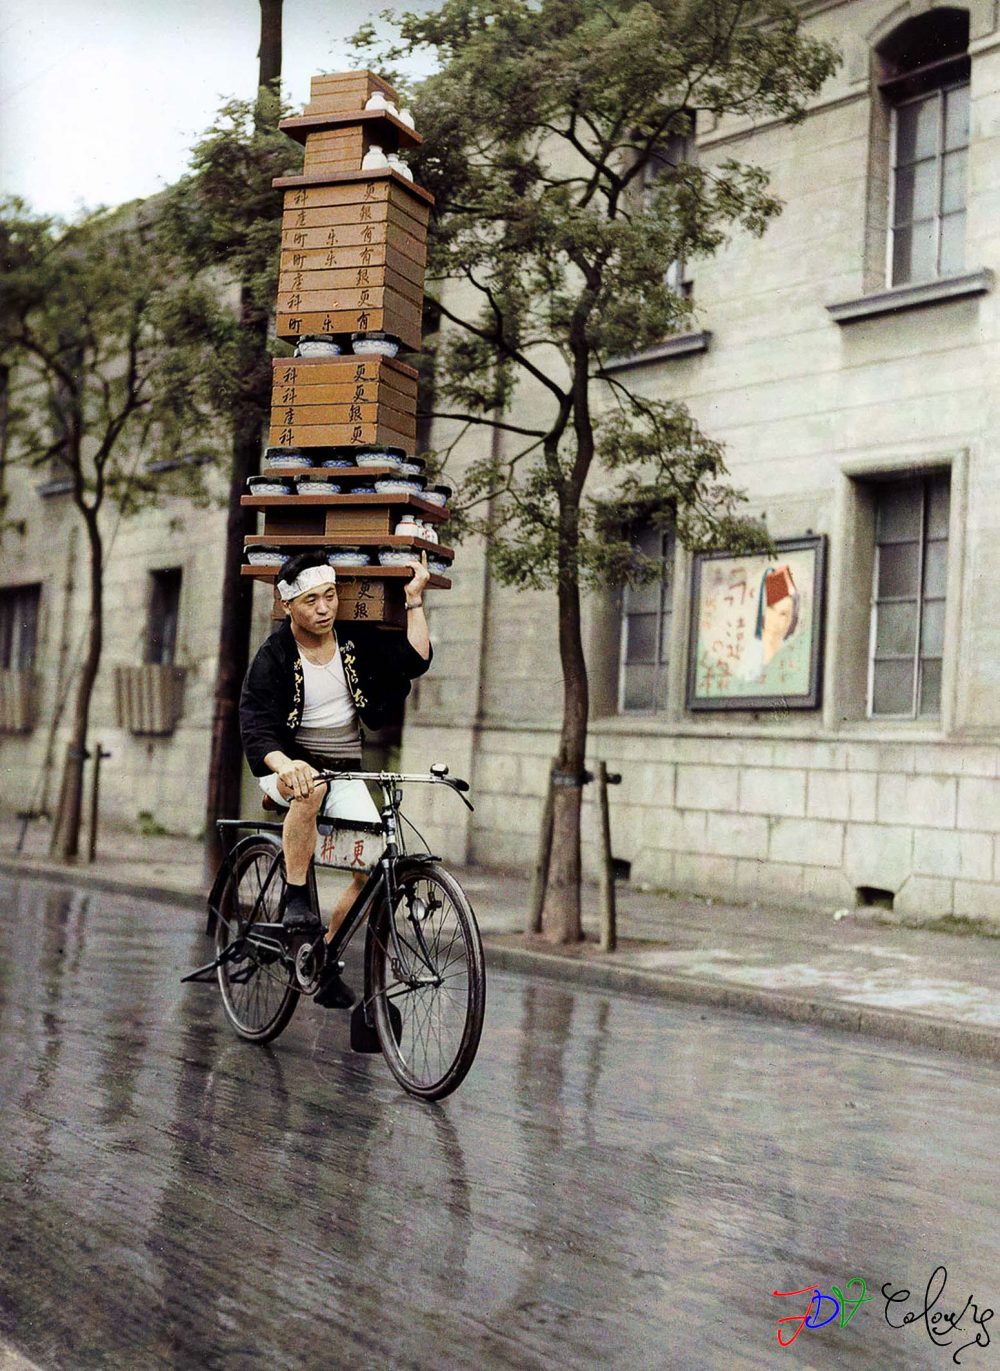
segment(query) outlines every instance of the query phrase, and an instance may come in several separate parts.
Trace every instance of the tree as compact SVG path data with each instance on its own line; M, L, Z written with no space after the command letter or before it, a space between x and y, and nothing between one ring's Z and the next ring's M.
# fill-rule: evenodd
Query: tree
M416 92L415 113L425 141L417 176L436 195L428 279L440 283L440 312L446 326L437 350L437 416L491 427L505 435L462 478L469 527L488 535L493 570L508 585L555 586L564 692L543 929L556 942L580 938L580 811L589 708L588 679L581 630L581 590L650 576L652 567L634 553L626 532L639 513L672 523L686 546L759 546L764 535L739 517L738 495L726 483L722 451L679 404L644 399L602 370L610 359L640 350L689 325L690 305L665 279L668 263L712 254L734 230L761 234L780 208L763 170L732 158L702 166L684 155L652 177L665 144L682 142L706 116L797 118L837 64L832 47L804 36L793 0L456 0L448 0L435 11L396 18L402 44L384 54L387 62L430 46L441 66ZM526 381L540 398L523 424L508 417L515 388ZM601 475L614 473L618 495L602 495ZM370 27L355 40L362 51L376 44Z
M0 203L0 364L16 377L5 417L8 459L65 479L87 535L90 608L85 652L77 684L52 851L68 862L77 857L90 704L103 648L104 510L108 504L130 514L156 495L154 481L142 459L153 449L175 452L188 435L182 398L174 389L171 369L160 366L165 324L176 305L172 268L140 206L91 214L72 227L32 214L21 200Z
M245 536L256 530L256 515L240 506L248 477L259 470L263 431L269 416L271 387L269 323L276 292L283 194L271 186L272 178L295 173L301 165L301 149L277 128L282 109L278 88L281 66L281 0L262 0L258 95L254 101L229 101L192 153L191 172L167 193L163 216L176 250L194 276L211 271L236 285L239 299L235 317L221 296L214 303L203 297L205 318L193 312L179 322L174 341L188 361L199 336L225 334L228 343L209 368L208 377L189 374L188 383L202 402L231 425L232 445L217 668L205 814L205 874L210 881L221 859L215 820L238 814L243 764L238 722L239 693L249 658L253 584L241 575Z

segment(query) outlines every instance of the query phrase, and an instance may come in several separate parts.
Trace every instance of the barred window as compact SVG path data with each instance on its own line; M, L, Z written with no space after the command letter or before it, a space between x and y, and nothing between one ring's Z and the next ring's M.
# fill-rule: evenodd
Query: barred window
M634 540L638 551L659 563L660 571L656 579L639 586L627 586L623 592L619 694L619 709L624 712L653 712L665 709L667 701L667 675L672 624L673 569L675 548L673 531L648 523L639 529Z
M948 473L936 473L915 481L887 482L876 487L876 538L869 680L869 713L870 717L931 718L940 716L942 664L944 647L950 490Z

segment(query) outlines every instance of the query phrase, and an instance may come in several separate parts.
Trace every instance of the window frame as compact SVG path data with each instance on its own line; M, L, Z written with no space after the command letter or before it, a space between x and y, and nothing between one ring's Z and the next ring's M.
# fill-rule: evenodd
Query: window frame
M942 211L943 173L945 159L949 152L964 151L967 159L962 215L968 215L968 158L972 132L967 130L965 143L959 148L949 149L945 148L946 96L961 89L970 90L970 76L967 70L961 70L949 79L947 75L938 83L925 90L901 97L890 97L889 175L888 179L889 197L886 239L885 282L888 289L932 282L965 270L964 250L962 264L955 270L942 271L941 260L942 224L947 215ZM894 279L894 261L897 232L901 229L913 229L914 223L923 223L927 220L911 220L905 225L896 225L897 178L900 167L898 158L899 112L908 107L932 101L937 102L936 135L934 155L935 177L934 212L934 269L930 276L915 276L912 272L904 279ZM947 59L940 64L944 72L955 71L955 59ZM909 78L904 76L884 84L883 89L897 85Z
M947 652L948 561L951 541L951 511L954 494L953 473L948 469L936 468L911 474L905 479L873 481L874 519L873 557L869 613L869 635L865 715L868 722L943 723L945 709L944 684ZM916 587L912 596L879 596L880 555L883 544L879 542L880 496L894 487L900 488L920 486L920 527ZM920 708L923 683L924 606L929 600L944 605L944 622L940 660L941 668L938 707L935 713L922 713ZM877 661L911 661L912 667L911 706L910 712L874 712L875 669ZM915 617L913 652L909 654L877 654L880 605L909 603L913 601ZM929 537L930 490L933 482L946 482L949 503L947 536L943 539ZM929 597L925 593L928 546L930 542L945 542L945 586L943 594Z
M646 528L660 532L660 577L645 583L640 587L624 586L621 594L619 634L619 661L616 697L618 715L626 717L655 717L665 715L670 707L669 693L674 627L674 594L676 579L677 540L675 531L670 525L648 520L634 527L629 533L634 544ZM627 602L631 592L654 585L658 587L656 618L656 660L651 663L631 663L632 666L654 666L653 704L649 706L626 706L627 677L628 627L630 617L650 611L637 611L630 616Z
M147 665L171 666L176 664L184 577L181 565L149 569L149 582L143 662ZM172 618L165 618L170 631L166 634L156 631L158 624L162 624L164 616L157 620L157 613L165 604L172 608ZM170 595L165 594L170 586Z
M648 204L649 198L654 190L657 177L666 169L674 169L687 163L693 163L697 148L695 122L693 112L689 116L690 126L686 133L675 132L668 134L664 143L655 147L641 173L641 192L644 204ZM683 299L690 299L693 293L693 282L687 275L687 262L682 252L668 263L663 273L663 278L668 288ZM675 155L671 155L672 147L677 150Z
M18 584L0 586L0 669L6 671L29 672L34 670L37 661L43 582L27 582ZM19 601L32 601L33 616L27 640L30 648L26 658L24 652L25 637L23 611L17 608ZM5 612L5 605L10 605L9 618Z

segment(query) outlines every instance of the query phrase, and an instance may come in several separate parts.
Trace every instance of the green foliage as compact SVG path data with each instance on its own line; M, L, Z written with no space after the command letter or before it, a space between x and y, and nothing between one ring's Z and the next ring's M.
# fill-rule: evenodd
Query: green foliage
M426 141L414 160L418 177L436 196L428 278L440 287L444 327L436 351L435 410L443 416L499 425L506 433L503 448L473 463L464 478L464 527L489 534L494 569L503 580L535 586L617 583L644 574L628 546L627 528L640 515L671 519L685 544L742 548L768 545L762 529L739 518L740 495L726 483L723 455L680 404L643 402L603 374L604 365L691 326L691 303L666 281L667 264L710 256L735 232L762 234L780 208L762 168L732 158L703 165L678 154L667 165L660 154L707 120L733 116L797 119L838 62L832 47L804 36L793 0L527 0L448 0L432 13L407 13L396 19L402 42L384 60L430 46L441 66L415 93L417 124ZM507 421L515 386L532 386L531 419ZM370 28L356 40L362 51L375 43Z
M12 369L11 404L8 417L9 459L41 470L66 473L80 511L93 515L108 498L129 514L154 497L156 485L143 459L162 451L178 450L189 436L190 424L161 360L176 287L175 265L160 242L155 221L140 204L92 214L71 225L35 215L18 199L0 202L0 360Z
M274 178L299 173L303 150L276 126L284 113L277 96L261 88L257 101L228 101L193 150L190 173L166 192L158 208L158 232L187 284L173 294L165 331L171 348L163 363L180 407L211 425L213 416L247 432L259 431L270 410L271 374L267 327L277 288L283 193L271 184ZM283 355L289 349L275 341L275 351Z
M177 253L194 275L213 267L221 270L225 278L250 289L256 306L266 314L271 311L276 293L283 192L272 185L273 178L297 174L301 168L302 148L277 128L279 118L288 113L275 94L262 89L256 101L230 100L223 104L212 127L205 132L192 151L189 174L167 191L160 209L163 230L167 232Z
M160 823L151 811L144 810L138 812L136 823L139 834L144 837L151 837L166 836L169 830Z

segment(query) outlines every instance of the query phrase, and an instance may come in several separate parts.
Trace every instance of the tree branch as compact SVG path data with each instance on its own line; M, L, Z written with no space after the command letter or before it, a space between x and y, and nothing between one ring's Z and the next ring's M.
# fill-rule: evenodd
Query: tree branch
M486 425L492 428L527 436L532 436L543 440L547 435L547 431L532 429L518 426L483 416L476 416L465 414L446 413L438 411L428 412L420 411L417 417L423 419L457 420L470 424Z
M522 367L552 393L561 403L566 398L565 393L554 381L525 357L496 332L490 332L475 325L455 314L438 300L437 306L443 316L453 323L475 336L496 346L505 355Z

